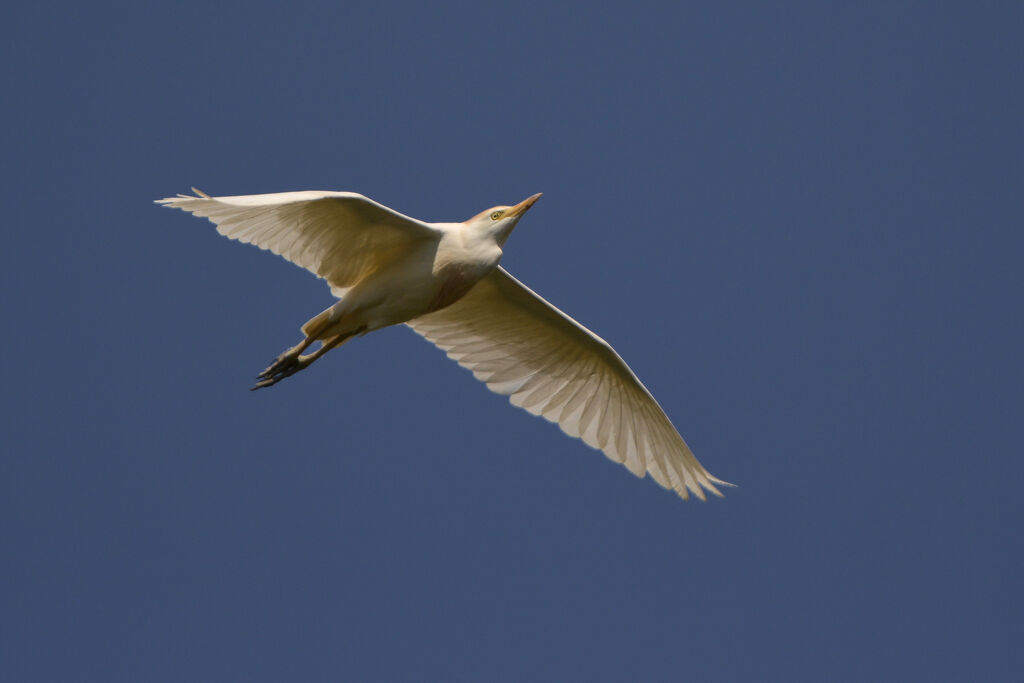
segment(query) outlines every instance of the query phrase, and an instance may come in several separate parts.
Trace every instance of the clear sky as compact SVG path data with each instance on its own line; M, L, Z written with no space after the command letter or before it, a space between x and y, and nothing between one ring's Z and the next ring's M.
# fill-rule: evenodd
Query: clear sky
M1022 671L1022 497L1022 156L1024 11L1018 2L713 3L626 4L349 3L20 3L6 9L0 30L3 239L0 299L5 320L0 397L0 681L667 680L1009 680ZM273 255L220 238L209 223L151 204L194 185L213 195L328 188L357 191L423 220L462 220L486 208L545 192L508 241L505 267L613 344L647 384L711 473L739 485L722 499L686 503L494 395L407 328L388 329L354 342L271 390L249 393L255 374L299 336L299 326L333 301L324 283Z

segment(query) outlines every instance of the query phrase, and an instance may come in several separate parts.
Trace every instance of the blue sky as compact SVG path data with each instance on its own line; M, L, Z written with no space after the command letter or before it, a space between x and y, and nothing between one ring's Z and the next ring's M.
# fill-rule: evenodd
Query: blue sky
M1021 672L1022 594L1022 168L1022 11L1014 3L692 3L648 8L562 4L245 4L21 5L8 10L1 29L4 240L0 286L5 325L0 472L0 679L21 681L634 680L1005 680ZM324 283L275 256L219 238L210 224L151 204L193 185L215 195L330 188L357 191L423 220L462 220L488 207L546 193L511 235L503 265L612 343L648 385L710 472L739 485L722 500L686 503L494 395L410 331L396 327L356 341L267 392L248 392L255 374L298 337L298 326L332 302Z

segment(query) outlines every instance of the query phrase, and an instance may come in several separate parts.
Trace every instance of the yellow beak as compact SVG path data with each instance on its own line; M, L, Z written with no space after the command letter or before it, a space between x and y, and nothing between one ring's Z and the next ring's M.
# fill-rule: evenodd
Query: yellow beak
M537 193L509 209L506 214L506 217L515 217L517 218L527 211L542 195L542 193Z

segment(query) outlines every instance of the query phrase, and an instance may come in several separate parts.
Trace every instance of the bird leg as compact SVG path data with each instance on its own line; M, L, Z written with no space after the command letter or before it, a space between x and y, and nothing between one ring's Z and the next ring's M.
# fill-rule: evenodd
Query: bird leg
M301 354L316 340L311 337L307 337L298 345L289 349L283 353L266 369L257 376L258 381L250 390L272 386L281 380L294 374L304 369L331 350L365 329L365 327L358 330L321 340L321 347L309 354Z

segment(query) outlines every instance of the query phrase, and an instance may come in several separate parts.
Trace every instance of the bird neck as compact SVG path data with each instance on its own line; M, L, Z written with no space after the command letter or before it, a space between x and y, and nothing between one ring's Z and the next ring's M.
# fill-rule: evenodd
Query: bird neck
M489 232L493 239L499 247L503 247L515 226L515 222L511 223L503 223L493 226Z

